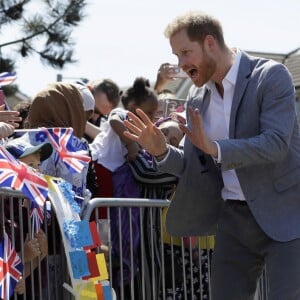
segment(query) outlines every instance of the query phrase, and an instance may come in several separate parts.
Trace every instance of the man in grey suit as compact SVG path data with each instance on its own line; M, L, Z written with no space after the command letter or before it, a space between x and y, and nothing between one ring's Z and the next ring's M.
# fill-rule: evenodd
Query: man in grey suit
M250 56L238 49L230 49L224 41L221 24L215 18L203 13L195 12L178 17L168 25L165 34L170 40L172 51L178 58L178 64L189 76L194 84L189 93L187 105L187 126L180 125L186 136L183 152L166 144L163 135L151 122L141 110L136 111L140 118L131 113L127 114L131 120L125 123L129 130L125 135L136 141L154 156L157 163L162 171L180 176L175 196L170 205L167 216L167 229L170 234L183 236L211 234L216 233L216 243L212 263L212 300L242 300L253 299L257 285L257 281L265 266L268 278L268 300L300 299L300 140L295 107L295 92L291 76L285 66L270 60Z

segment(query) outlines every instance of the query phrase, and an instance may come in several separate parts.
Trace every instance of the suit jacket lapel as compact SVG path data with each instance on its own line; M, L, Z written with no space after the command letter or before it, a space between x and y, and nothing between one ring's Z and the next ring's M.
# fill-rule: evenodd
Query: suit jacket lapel
M201 88L197 88L195 87L193 94L189 100L187 104L188 106L194 109L198 108L202 116L204 114L208 107L210 100L210 91L206 88L208 87Z
M236 115L240 104L247 87L252 70L251 69L251 63L250 59L246 53L242 52L238 74L232 103L230 118L229 131L229 138L234 138L235 136Z

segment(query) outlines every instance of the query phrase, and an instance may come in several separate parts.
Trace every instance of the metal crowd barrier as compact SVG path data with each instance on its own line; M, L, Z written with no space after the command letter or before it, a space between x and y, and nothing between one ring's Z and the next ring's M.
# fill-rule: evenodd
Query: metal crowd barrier
M82 220L96 220L102 243L108 247L97 250L106 252L111 284L120 300L135 299L139 300L200 299L206 300L211 299L210 266L214 243L213 236L182 238L171 237L166 234L164 224L166 210L169 204L169 200L137 199L97 198L90 200L82 214ZM255 300L267 300L267 288L265 272L258 284ZM101 219L101 214L106 207L107 219ZM138 221L138 230L135 228ZM124 255L124 251L130 254Z
M81 215L82 220L95 220L102 244L95 251L105 253L109 276L109 280L119 300L135 299L139 300L200 299L211 300L210 267L214 241L213 237L181 238L171 237L166 234L164 224L166 210L169 204L168 200L96 198L90 200ZM68 291L63 288L63 283L70 283L69 274L59 229L56 223L54 212L46 210L44 212L45 222L43 228L48 240L48 254L43 260L39 259L36 269L31 262L29 266L29 273L26 280L26 292L23 296L14 295L12 299L53 299L57 300L74 298ZM20 257L24 262L24 247L27 235L33 237L32 226L28 211L23 205L24 195L19 192L1 188L0 193L0 223L9 236ZM259 282L256 300L267 300L267 287L265 273ZM26 278L25 270L22 277Z
M23 295L14 294L10 299L36 299L49 300L74 299L62 286L64 282L69 283L69 273L67 266L64 249L61 240L60 232L57 225L54 212L45 210L44 217L45 222L42 228L47 238L48 246L48 255L42 260L38 257L35 263L31 262L27 263L23 270L23 279L25 279L26 289ZM0 188L0 218L1 230L6 232L12 244L22 261L24 265L25 251L30 251L26 247L26 242L34 237L32 224L28 209L23 204L25 200L29 200L20 192L9 189ZM51 214L51 220L49 217Z

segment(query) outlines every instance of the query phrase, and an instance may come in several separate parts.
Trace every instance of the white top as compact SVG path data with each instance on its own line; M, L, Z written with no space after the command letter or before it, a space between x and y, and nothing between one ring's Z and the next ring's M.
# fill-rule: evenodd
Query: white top
M121 141L119 137L111 127L110 124L110 120L112 115L117 114L124 121L127 117L127 111L122 108L114 108L109 115L108 120L101 125L101 131L95 138L93 142L89 145L91 150L92 160L102 165L106 168L113 172L127 161L126 156L128 152L125 144Z
M241 52L236 48L236 55L234 63L222 81L224 92L223 98L221 97L216 88L215 83L211 81L206 84L207 88L211 91L211 96L209 105L206 112L203 117L204 127L209 138L214 141L229 138L229 127L231 108L235 87L241 56ZM245 200L245 198L235 171L233 168L232 170L222 171L222 176L224 184L222 191L222 199L234 199ZM218 146L218 162L222 162L222 155L218 143L216 142Z

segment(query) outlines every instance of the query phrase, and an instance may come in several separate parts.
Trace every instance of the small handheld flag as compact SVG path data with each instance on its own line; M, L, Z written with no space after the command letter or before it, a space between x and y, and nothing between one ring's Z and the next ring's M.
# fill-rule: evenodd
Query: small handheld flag
M64 163L68 168L70 172L75 173L80 173L85 166L90 162L91 158L87 155L82 153L82 150L80 151L74 147L72 145L71 141L73 137L73 128L43 128L44 131L46 131L49 140L58 153L59 156Z
M0 145L0 187L10 187L17 190L21 190L26 196L38 205L44 205L48 192L48 184L47 182L40 173L34 171L23 163L19 161L7 151L4 147Z
M0 295L1 299L8 300L13 293L15 287L22 275L23 265L21 260L8 237L4 231L3 239L0 244Z

